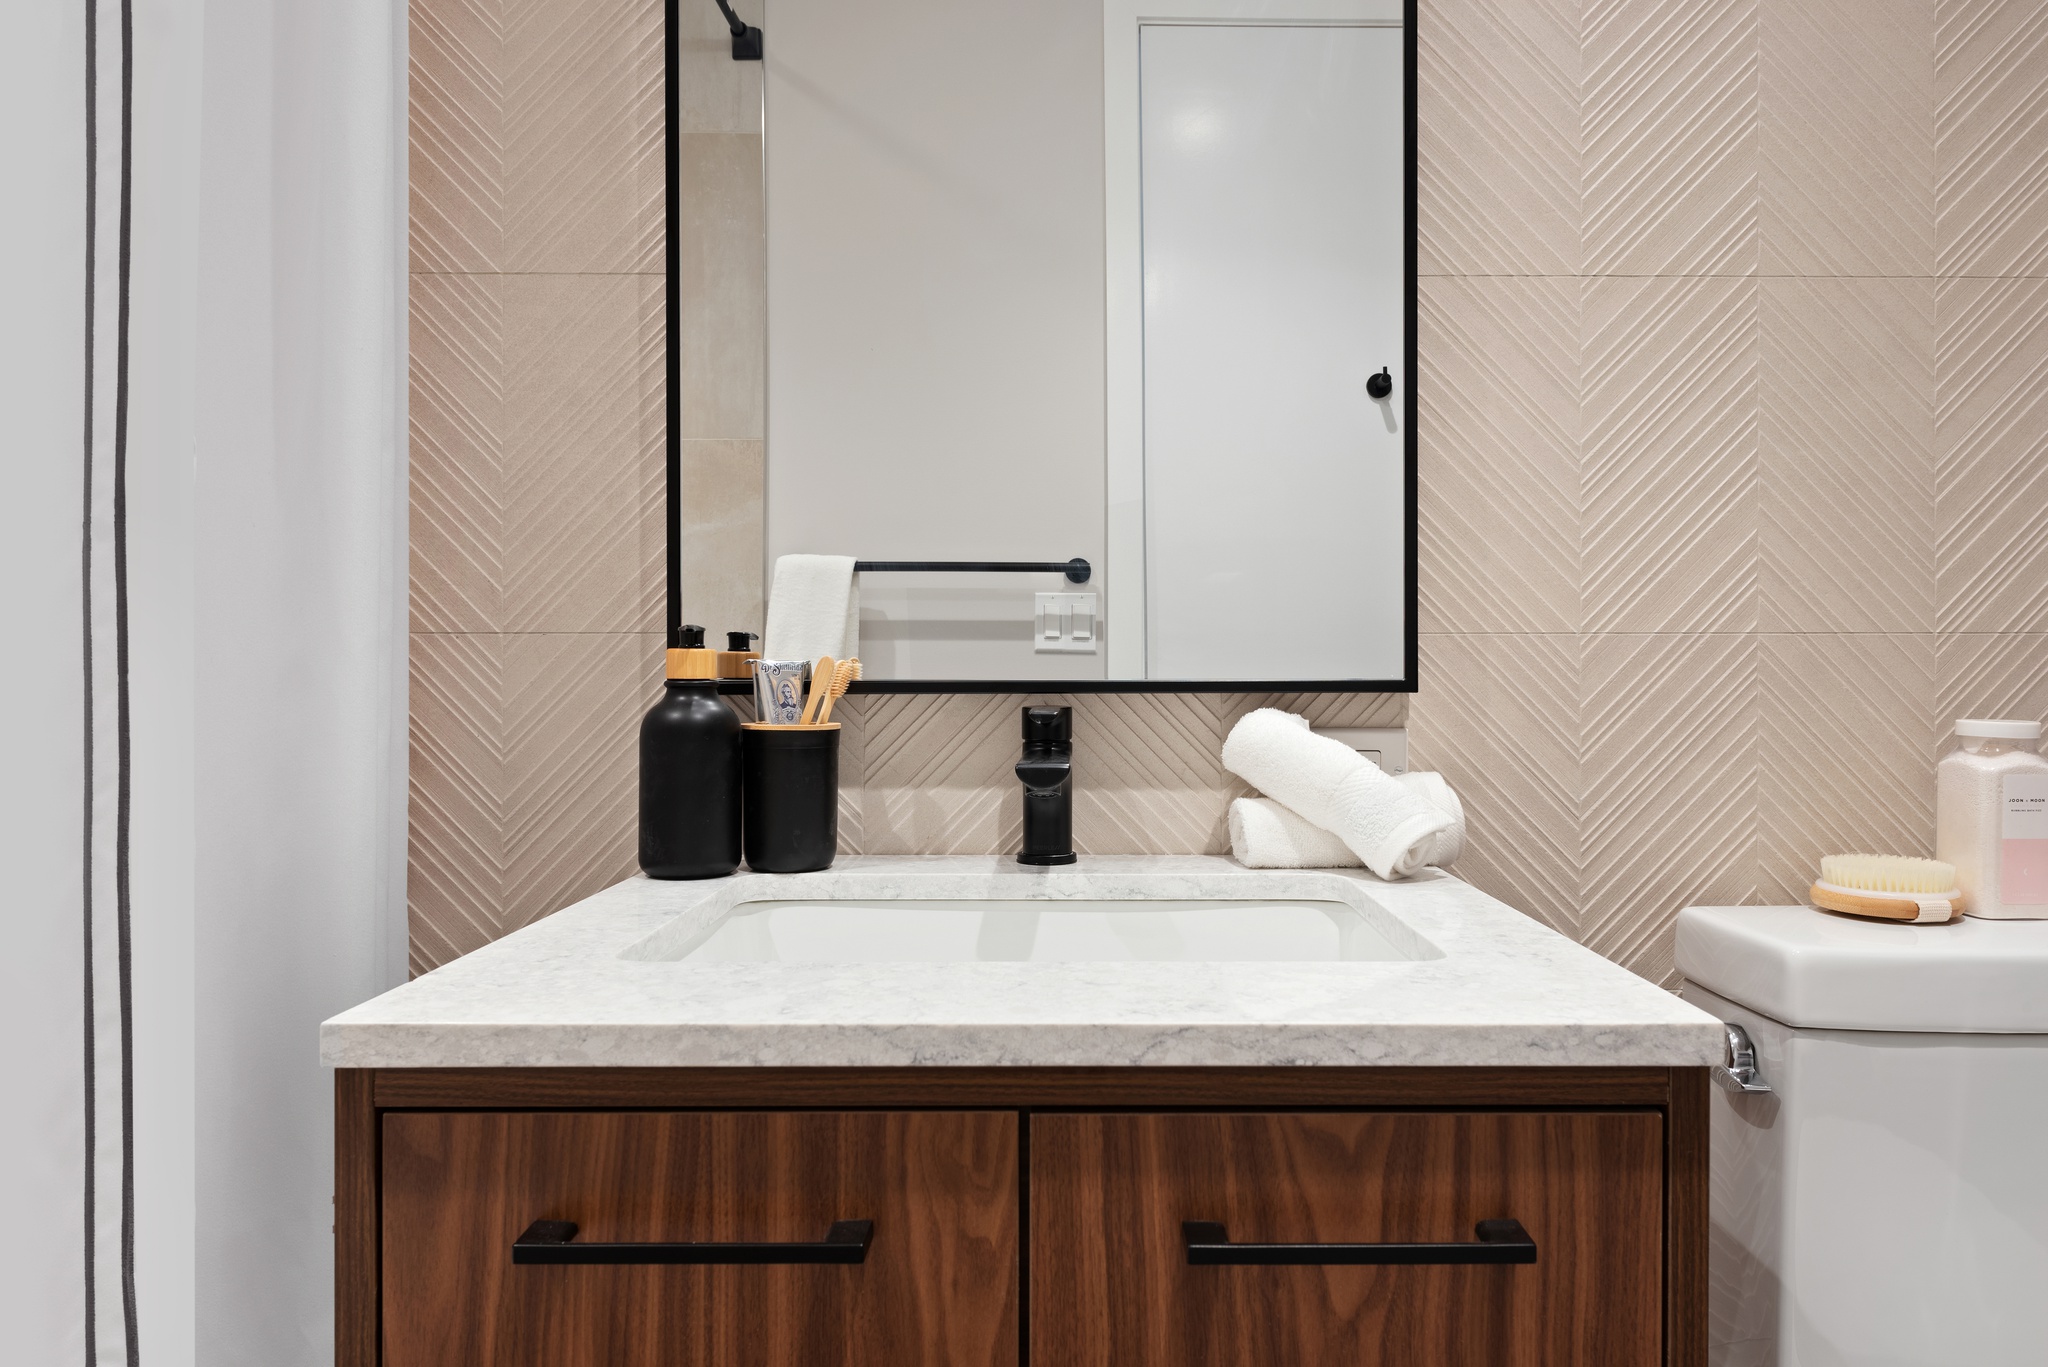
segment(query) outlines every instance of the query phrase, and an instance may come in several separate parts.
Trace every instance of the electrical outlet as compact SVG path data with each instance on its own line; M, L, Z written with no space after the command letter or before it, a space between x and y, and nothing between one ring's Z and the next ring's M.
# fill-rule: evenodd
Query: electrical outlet
M1034 650L1038 653L1097 653L1101 629L1098 593L1037 593L1033 626Z
M1335 739L1366 756L1387 774L1394 775L1405 774L1408 769L1408 748L1406 728L1315 728L1315 734Z

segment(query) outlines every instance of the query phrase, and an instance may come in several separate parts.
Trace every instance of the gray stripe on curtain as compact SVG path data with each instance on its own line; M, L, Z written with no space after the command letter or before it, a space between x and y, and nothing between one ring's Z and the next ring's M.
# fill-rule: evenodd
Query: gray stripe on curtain
M135 1367L137 1360L129 853L130 784L126 511L131 174L132 20L130 0L86 0L86 284L82 567L84 578L85 831L83 916L85 1141L84 1256L87 1367Z

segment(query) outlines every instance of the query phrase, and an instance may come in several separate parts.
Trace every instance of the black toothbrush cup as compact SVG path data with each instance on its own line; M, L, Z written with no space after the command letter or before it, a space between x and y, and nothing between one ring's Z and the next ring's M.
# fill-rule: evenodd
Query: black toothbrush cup
M742 730L742 828L745 861L751 870L768 873L795 873L821 870L831 866L837 850L838 810L839 724L782 726L748 723Z

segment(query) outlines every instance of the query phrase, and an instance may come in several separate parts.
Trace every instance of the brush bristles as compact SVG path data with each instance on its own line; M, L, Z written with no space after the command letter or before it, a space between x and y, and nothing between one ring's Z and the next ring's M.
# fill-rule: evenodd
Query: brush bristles
M1953 864L1922 858L1861 854L1826 856L1821 861L1821 879L1838 887L1885 893L1916 894L1938 894L1956 889L1955 870Z

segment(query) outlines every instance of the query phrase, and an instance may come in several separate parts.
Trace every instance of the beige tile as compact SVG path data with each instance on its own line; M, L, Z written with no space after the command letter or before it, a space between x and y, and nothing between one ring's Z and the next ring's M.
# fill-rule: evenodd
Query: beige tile
M503 292L498 276L412 276L409 298L409 591L412 628L424 631L488 631L500 628L503 616L505 460L506 428Z
M832 719L841 723L839 770L839 830L838 851L842 854L861 854L865 848L863 812L864 808L866 712L872 700L849 693L835 708Z
M991 853L1016 849L1021 838L1021 791L1013 772L1021 742L1020 695L878 695L864 699L865 771L862 805L864 851L871 854Z
M764 631L764 513L763 444L759 442L691 440L680 443L683 611L687 620L706 623L718 644L726 631ZM664 549L657 502L651 530L652 570L658 581L661 571L660 557Z
M1582 475L1584 626L1597 631L1748 630L1757 623L1757 289L1753 280L1699 279L1594 279L1585 285Z
M1882 276L1931 276L1934 272L1934 0L1760 0L1761 249L1763 274Z
M1937 293L1936 393L1937 485L1937 615L1942 631L2048 631L2048 279L1944 281Z
M661 345L662 284L649 276L506 276L507 418L504 555L505 627L517 631L628 631L655 629L661 622L664 393Z
M2000 718L2048 722L2048 633L1953 633L1940 636L1938 648L1938 704L1936 714L1936 751L1943 754L1952 747L1952 722L1965 718Z
M1757 0L1584 0L1582 7L1584 271L1590 274L1749 275L1758 267L1758 137Z
M1759 739L1758 644L1752 633L1589 636L1584 641L1582 858L1585 866L1581 942L1655 982L1674 983L1670 927L1678 911L1688 905L1738 904L1755 900L1759 885Z
M1938 270L1944 276L2048 275L2048 8L2031 0L1937 0L1935 52Z
M1083 854L1226 853L1229 847L1226 820L1229 800L1245 790L1221 765L1227 695L1181 694L1147 695L1098 694L1056 699L1074 707L1075 846Z
M415 272L477 272L503 269L505 16L503 0L422 0L409 6L408 83L409 268Z
M1774 903L1803 903L1824 855L1863 852L1932 857L1935 773L1930 752L1936 733L1936 645L1934 635L1812 635L1768 634L1761 636L1760 897Z
M664 189L662 7L635 0L513 0L508 9L504 77L505 178L504 269L521 272L661 272L662 266Z
M409 728L408 893L411 968L417 975L491 941L503 933L502 900L507 869L503 836L507 787L502 727L504 638L497 635L414 635L409 639Z
M660 690L660 638L649 634L532 634L415 635L412 640L410 856L408 894L414 969L422 972L595 892L636 871L637 724Z
M1815 279L1764 278L1761 282L1761 616L1766 630L1927 632L1934 629L1935 491L1934 420L1934 285L1931 280Z
M1021 744L1020 708L1026 704L1074 707L1075 844L1083 854L1225 852L1227 802L1248 790L1221 769L1221 743L1229 725L1255 705L1287 705L1306 712L1317 725L1399 724L1399 710L1382 695L1324 695L1305 706L1302 698L1212 694L1095 695L875 695L863 699L865 766L862 818L867 853L1002 853L1015 851L1021 838L1021 789L1013 771Z
M679 176L683 191L677 227L681 307L677 330L681 375L680 434L686 438L762 439L765 402L765 250L761 174L761 139L755 135L683 134L678 141Z
M1306 717L1314 728L1406 727L1411 694L1345 693L1214 694L1221 709L1220 716L1224 734L1247 712L1259 707L1273 707Z
M1419 623L1423 631L1576 631L1581 622L1580 395L1581 283L1578 279L1423 279L1419 291L1419 348L1430 380L1419 392Z
M1570 936L1577 932L1582 902L1581 638L1571 635L1424 636L1421 641L1421 691L1415 696L1410 717L1410 768L1441 771L1465 805L1468 827L1466 851L1453 870L1462 878Z
M644 634L527 634L506 637L503 727L506 774L504 835L508 876L502 903L503 924L508 931L530 923L637 872L637 724L660 692L659 638Z
M1578 271L1581 256L1580 141L1578 7L1574 0L1541 0L1504 6L1495 0L1433 0L1417 36L1417 270L1422 275L1506 274L1569 275Z

